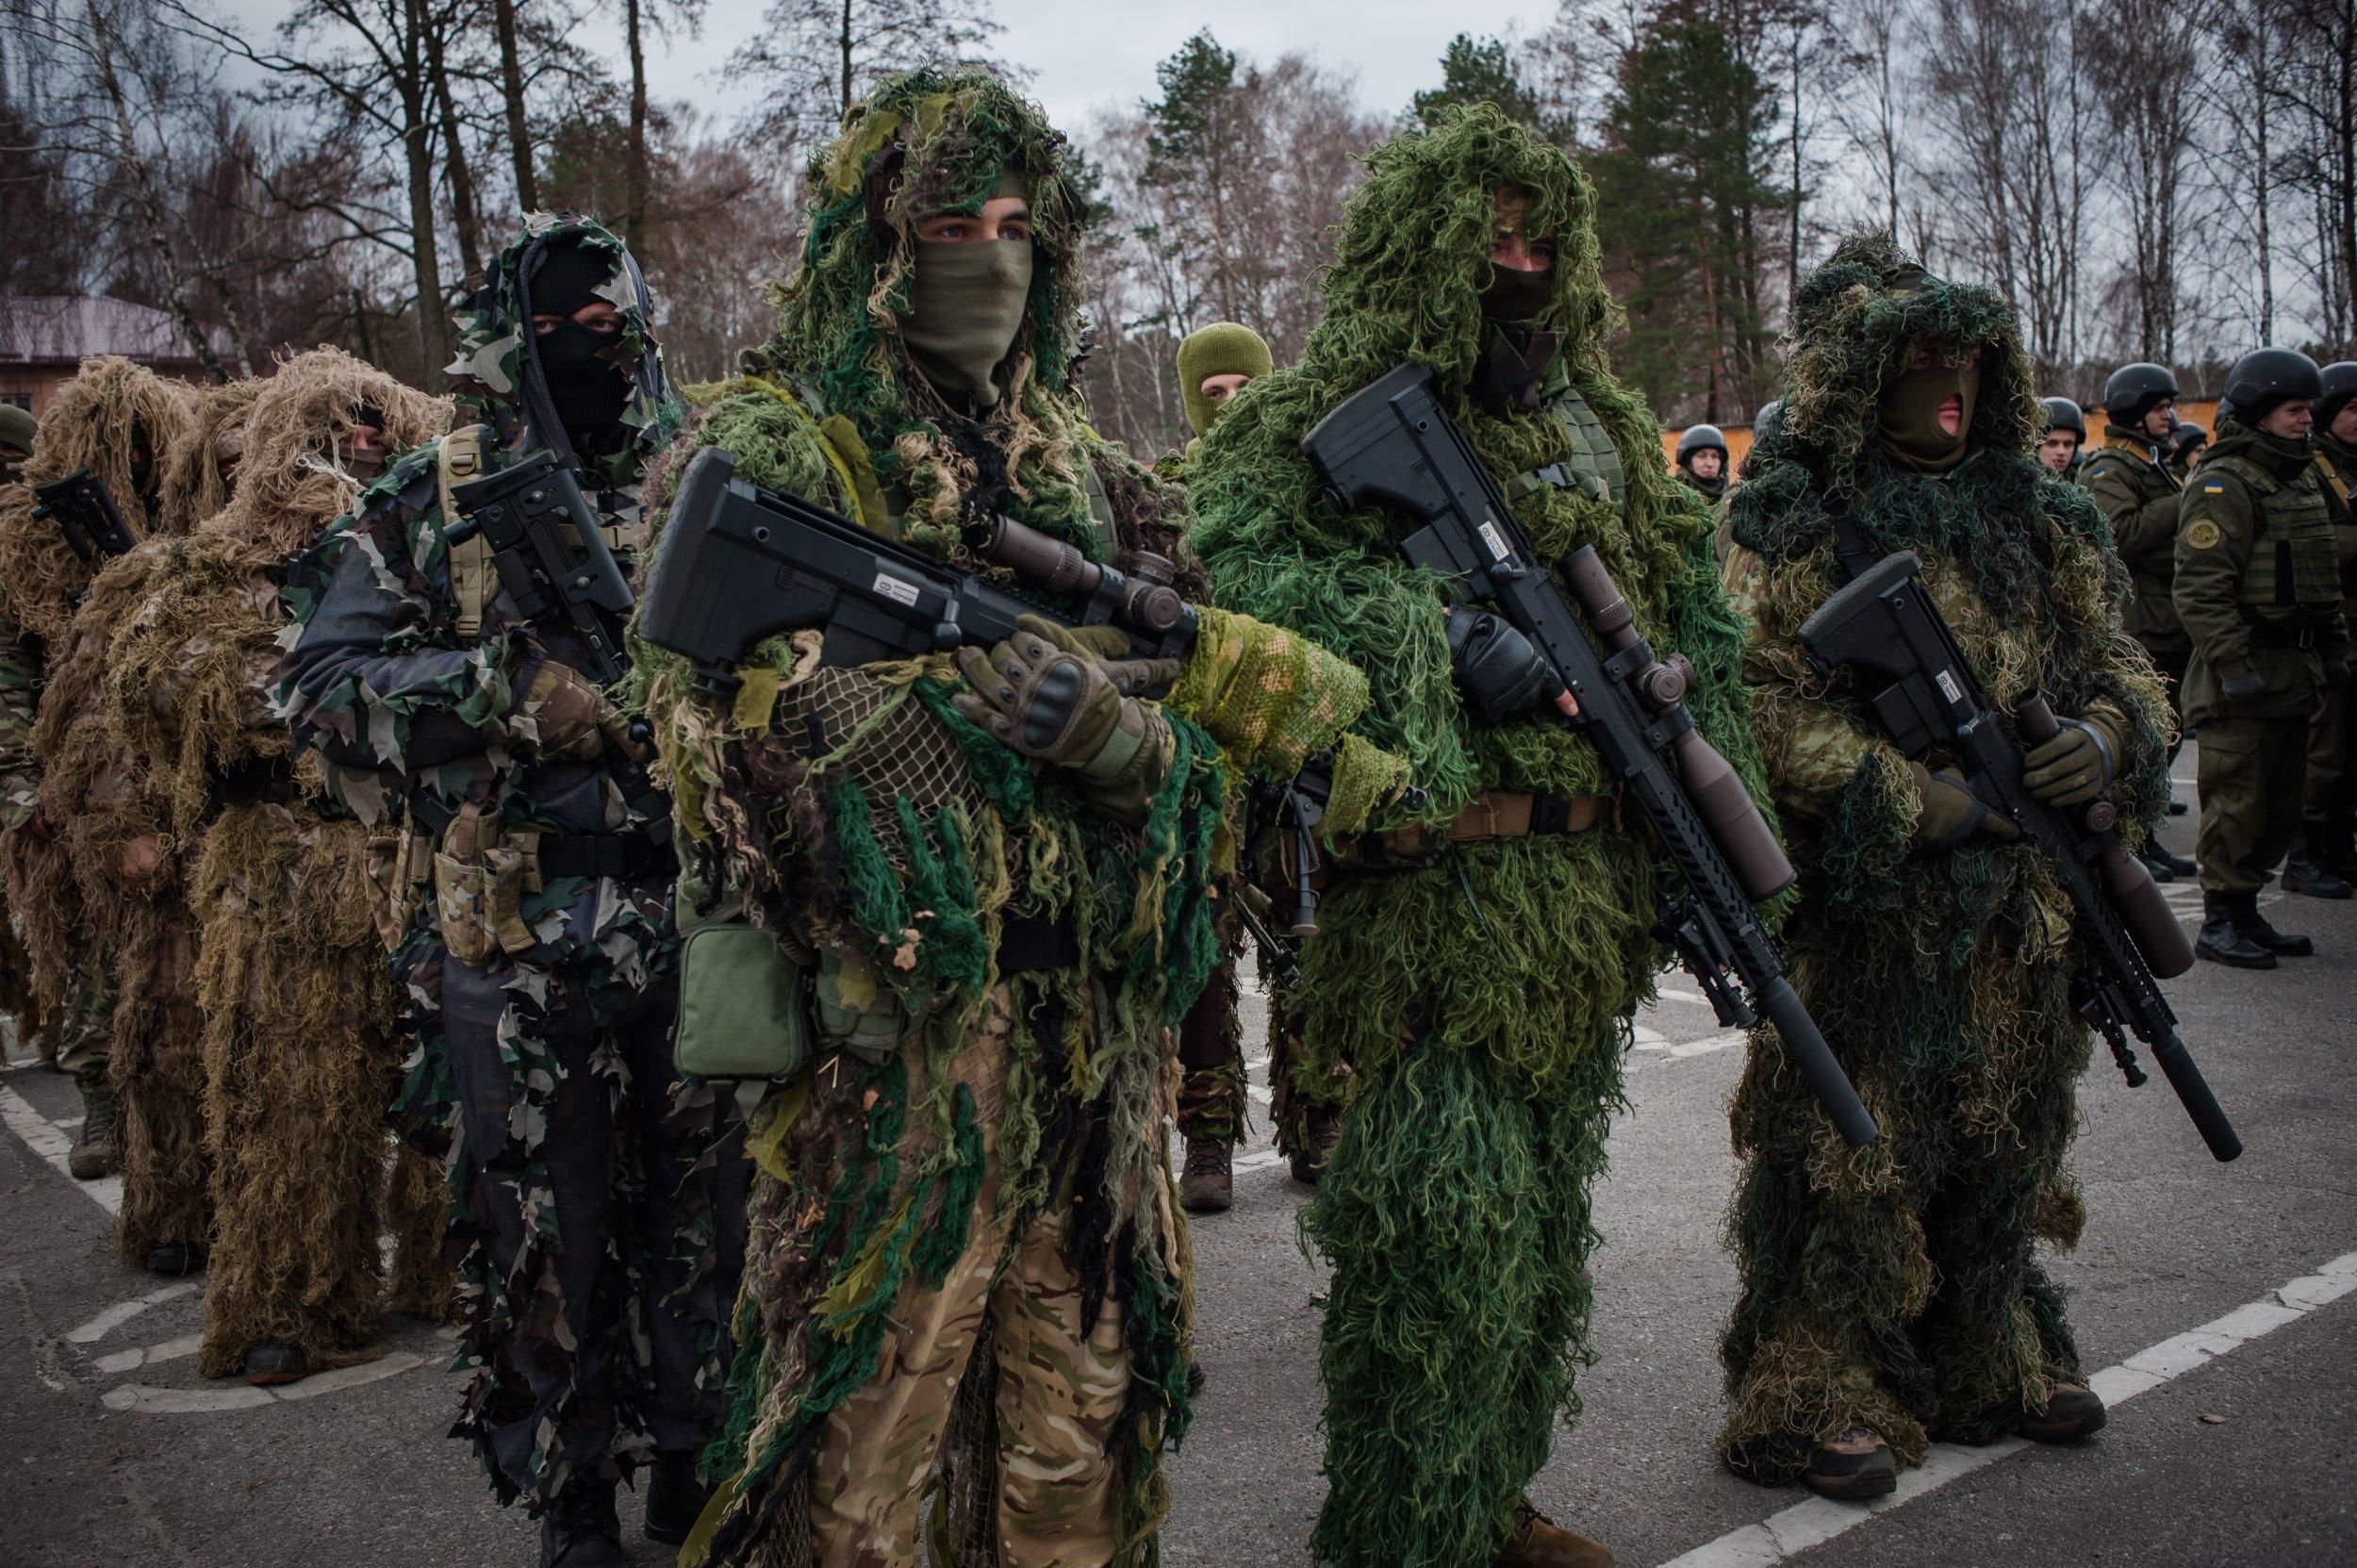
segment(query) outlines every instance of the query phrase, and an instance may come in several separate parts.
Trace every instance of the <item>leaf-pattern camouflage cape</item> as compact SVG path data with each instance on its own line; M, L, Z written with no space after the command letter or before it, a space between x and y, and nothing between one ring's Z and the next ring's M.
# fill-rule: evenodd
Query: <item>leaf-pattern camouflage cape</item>
M1928 584L2001 711L2040 689L2063 718L2100 713L2129 743L2117 787L2123 825L2150 821L2163 803L2166 706L2145 655L2119 629L2126 577L2102 518L2085 493L2047 473L2030 455L2039 423L2015 316L1991 290L1932 280L1881 235L1849 239L1803 286L1788 350L1781 427L1764 436L1731 503L1730 589L1754 620L1746 659L1758 730L1803 883L1785 933L1795 983L1884 1131L1873 1145L1848 1149L1817 1113L1772 1032L1757 1032L1731 1119L1743 1168L1729 1224L1745 1289L1723 1338L1731 1407L1721 1452L1737 1471L1768 1482L1791 1479L1817 1444L1852 1427L1872 1428L1905 1463L1920 1462L1929 1435L1983 1443L2003 1434L2079 1368L2060 1293L2031 1255L2036 1239L2070 1246L2085 1215L2065 1159L2089 1039L2067 995L2077 960L2068 905L2033 848L1977 837L1951 854L1913 847L1918 788L1850 685L1810 670L1795 631L1840 583L1824 496L1843 492L1872 552L1916 551ZM1982 358L1968 458L1943 478L1903 470L1875 442L1877 391L1920 350Z
M289 734L267 707L281 616L276 589L287 560L350 507L364 487L346 464L355 415L373 409L395 451L420 446L446 428L450 407L332 348L289 359L266 381L210 394L170 467L165 485L226 502L190 535L160 543L119 596L128 611L112 631L100 701L108 746L152 779L169 837L181 848L198 955L190 980L202 1017L202 1092L214 1213L200 1368L210 1378L237 1372L247 1351L264 1341L296 1345L315 1371L368 1356L385 1305L386 1109L399 1067L398 1006L375 926L383 895L367 872L368 830L328 801L317 753L293 761ZM439 1201L431 1216L397 1212L394 1304L433 1316L445 1309L450 1286L437 1262ZM245 428L232 500L210 459L227 415Z
M1601 1169L1633 1013L1664 953L1651 934L1662 875L1640 827L1608 806L1592 831L1463 846L1433 868L1345 880L1327 890L1295 1003L1305 1065L1295 1088L1358 1095L1304 1229L1337 1266L1322 1329L1328 1496L1311 1543L1321 1562L1455 1567L1490 1559L1522 1488L1544 1461L1555 1419L1577 1413L1573 1375L1587 1354L1591 1181ZM1740 635L1709 569L1708 519L1694 495L1668 478L1654 420L1606 362L1615 314L1601 283L1590 184L1561 153L1486 107L1378 147L1349 206L1325 288L1327 310L1295 367L1256 380L1206 437L1190 471L1197 549L1222 603L1294 627L1355 660L1374 687L1361 732L1403 758L1443 822L1484 787L1592 795L1609 787L1591 746L1557 724L1529 720L1484 728L1466 718L1453 681L1436 582L1404 564L1389 516L1337 511L1297 447L1336 404L1406 359L1424 363L1486 466L1501 482L1572 457L1572 437L1550 412L1496 414L1471 395L1499 189L1527 191L1526 233L1557 241L1555 294L1537 321L1561 337L1554 371L1603 421L1627 479L1623 507L1577 489L1541 487L1514 510L1542 558L1593 544L1656 647L1684 652L1699 675L1689 704L1702 729L1748 776L1757 770L1737 667Z
M0 790L8 903L23 929L34 999L59 1033L63 1064L88 1073L103 1067L108 1017L112 1011L110 953L91 940L66 846L25 830L40 804L42 764L35 744L36 715L52 665L63 659L77 596L89 587L97 568L74 556L52 523L35 520L33 487L87 467L101 477L136 536L185 528L135 483L130 462L137 435L160 462L190 418L191 394L124 358L85 359L76 376L58 390L18 484L0 487Z
M519 958L502 1033L516 1099L504 1148L482 1156L529 1232L509 1270L495 1265L487 1244L492 1216L476 1211L470 1152L438 1012L445 943L432 897L420 901L392 963L414 1038L399 1112L414 1136L450 1158L450 1249L460 1254L461 1308L469 1324L458 1363L475 1371L455 1432L473 1441L501 1499L543 1506L572 1476L572 1436L614 1418L619 1436L601 1462L626 1469L649 1456L650 1350L634 1306L602 1315L595 1345L570 1342L552 1263L560 1246L548 1129L563 1068L534 1020L576 1003L602 1040L632 1000L676 971L676 941L663 910L663 883L552 876L521 894L516 915L552 964ZM509 745L536 722L518 702L543 652L580 659L558 636L514 620L503 595L485 604L479 635L462 637L438 489L439 441L399 458L329 533L288 566L272 710L325 759L329 792L368 824L397 820L405 796L411 821L470 808L499 827L613 834L636 818L602 763L523 759ZM624 324L608 355L635 386L616 449L577 454L604 485L589 500L613 515L628 511L640 467L676 433L683 409L663 377L646 288L619 238L585 217L535 213L458 312L459 352L451 366L461 414L491 427L486 449L552 439L521 407L527 383L515 275L549 243L569 239L612 260L602 295L617 305ZM689 1213L674 1236L656 1238L620 1222L607 1227L599 1299L637 1304L659 1256L680 1262L688 1279L676 1301L705 1331L698 1400L717 1402L722 1379L716 1232L701 1180L678 1196ZM628 1069L617 1052L598 1050L591 1066L608 1091L610 1213L639 1213L647 1184ZM685 1084L673 1093L668 1126L687 1145L705 1148L719 1135L725 1095ZM556 1376L564 1387L536 1430L515 1435L536 1405L521 1362ZM585 1362L614 1369L612 1408L571 1378ZM559 971L587 973L584 996L557 995ZM503 1457L501 1433L531 1452Z
M760 650L733 710L693 696L682 660L641 647L637 665L700 875L746 896L760 920L826 961L821 995L866 989L903 1042L917 1037L935 1091L912 1098L901 1057L773 1096L756 1127L766 1147L740 1328L737 1417L712 1462L737 1481L715 1556L793 1561L808 1539L803 1486L829 1413L869 1380L902 1292L940 1286L975 1226L999 1220L1018 1237L1052 1200L1070 1204L1063 1243L1083 1279L1083 1323L1117 1302L1129 1378L1115 1450L1121 1503L1119 1562L1150 1562L1166 1495L1159 1457L1186 1426L1186 1248L1162 1149L1169 1031L1202 985L1215 956L1208 888L1230 767L1294 767L1364 702L1356 676L1298 640L1211 611L1213 626L1167 705L1175 748L1165 780L1134 830L1087 806L1061 772L1036 769L956 714L947 659L818 671L814 634ZM1172 495L1085 424L1067 367L1078 339L1076 263L1084 206L1068 177L1070 152L1030 106L987 74L919 72L879 87L811 164L803 268L780 292L780 328L674 454L719 444L751 482L813 499L973 570L959 528L967 504L994 507L1103 559L1112 544L1170 553L1179 521ZM987 423L954 416L909 365L898 339L918 214L979 208L1005 170L1021 175L1032 216L1035 262L1028 311L999 372L1003 397ZM1009 994L1018 1021L995 1139L995 1212L978 1213L985 1156L975 1098L937 1069L969 1048L992 996ZM1071 967L999 975L999 933L1014 920L1054 920L1074 935L1080 957ZM867 714L817 758L807 750L818 708L832 700ZM997 1441L985 1428L948 1435L991 1476ZM1092 515L1089 473L1101 487L1113 541ZM988 1411L987 1355L966 1374ZM981 1535L998 1489L983 1481Z

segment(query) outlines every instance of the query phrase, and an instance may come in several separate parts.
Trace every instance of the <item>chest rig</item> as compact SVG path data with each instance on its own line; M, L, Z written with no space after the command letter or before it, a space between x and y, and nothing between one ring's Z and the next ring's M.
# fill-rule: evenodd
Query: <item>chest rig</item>
M455 629L462 641L479 640L486 610L501 590L488 542L479 533L449 548L448 568L455 609ZM486 425L477 424L456 428L442 439L437 455L437 498L445 527L458 518L453 489L489 471L486 450L496 450L496 437ZM636 552L644 542L644 528L635 496L601 487L591 497L604 520L599 530L609 551L620 557ZM569 526L567 542L578 545L578 537Z
M1548 371L1541 391L1541 410L1558 422L1570 438L1574 450L1566 458L1509 478L1501 488L1509 505L1541 489L1568 489L1612 504L1624 522L1626 518L1626 474L1617 450L1599 418L1572 384L1564 360L1558 355Z

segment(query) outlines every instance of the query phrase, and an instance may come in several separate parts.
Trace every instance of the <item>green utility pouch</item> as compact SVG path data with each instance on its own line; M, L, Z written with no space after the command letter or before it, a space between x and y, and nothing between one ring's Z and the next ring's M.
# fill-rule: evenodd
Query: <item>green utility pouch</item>
M808 1071L813 1056L810 968L785 950L773 933L741 917L741 905L733 900L709 916L687 920L697 910L689 880L683 876L677 895L683 928L680 966L680 1000L674 1033L674 1061L680 1073L702 1079L791 1079Z

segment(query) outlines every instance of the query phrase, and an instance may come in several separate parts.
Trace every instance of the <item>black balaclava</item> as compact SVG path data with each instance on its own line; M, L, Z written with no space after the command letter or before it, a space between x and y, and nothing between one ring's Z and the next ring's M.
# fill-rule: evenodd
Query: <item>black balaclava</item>
M1475 371L1473 390L1477 400L1495 407L1533 411L1540 405L1540 382L1558 347L1558 335L1533 326L1533 319L1553 300L1556 284L1553 267L1534 272L1498 266L1492 262L1491 279L1479 297L1488 343Z
M615 346L616 335L600 333L569 319L546 334L538 334L526 322L527 340L539 363L554 410L575 445L587 452L612 435L630 398L631 383L604 355ZM613 262L575 242L550 246L529 279L532 313L569 316L604 297L597 291L612 278Z
M1978 357L1971 364L1961 366L1934 365L1904 370L1886 383L1878 402L1878 428L1885 450L1904 467L1925 472L1944 472L1959 465L1968 453L1980 380ZM1951 394L1959 397L1962 406L1960 426L1952 437L1937 420L1937 409Z

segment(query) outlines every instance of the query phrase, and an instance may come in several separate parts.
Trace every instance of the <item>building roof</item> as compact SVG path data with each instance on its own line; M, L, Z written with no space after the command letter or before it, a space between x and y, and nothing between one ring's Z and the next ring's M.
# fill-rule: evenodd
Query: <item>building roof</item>
M0 364L74 363L87 356L115 354L146 364L194 363L194 351L166 310L114 298L84 296L0 296ZM217 353L225 356L233 351L226 329L208 325L204 332Z

